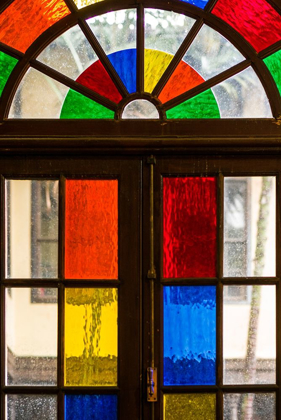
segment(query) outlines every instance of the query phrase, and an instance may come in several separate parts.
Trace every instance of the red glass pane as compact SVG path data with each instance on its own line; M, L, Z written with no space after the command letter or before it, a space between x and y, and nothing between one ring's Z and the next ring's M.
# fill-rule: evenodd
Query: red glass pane
M116 103L120 102L123 98L117 89L109 75L100 61L97 61L88 68L78 77L77 82L78 82L105 97L111 100Z
M216 178L199 178L183 177L181 178L164 178L163 183L163 247L163 274L164 278L185 278L216 277L216 229L217 222L216 215Z
M118 180L66 180L65 238L65 277L71 279L117 279L118 275Z
M26 1L20 0L14 0L12 4L0 15L0 42L4 43L24 53L30 45L34 42L36 38L44 32L44 31L70 13L64 1L60 0L30 0Z
M181 61L175 70L162 91L159 96L162 103L164 103L189 90L204 82L204 79L190 66L186 63Z
M273 44L281 39L281 17L271 5L264 0L218 0L218 1L212 12L230 25L235 29L258 51L262 50Z

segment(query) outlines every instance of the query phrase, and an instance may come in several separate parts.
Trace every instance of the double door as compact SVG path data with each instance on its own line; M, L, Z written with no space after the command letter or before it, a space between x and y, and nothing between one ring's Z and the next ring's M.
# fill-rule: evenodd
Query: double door
M181 420L186 419L278 419L279 369L279 263L275 253L279 246L279 164L276 158L247 159L223 158L108 157L66 157L47 158L36 156L23 159L11 158L1 160L2 231L1 338L1 403L2 417L9 420L30 419L102 420L145 419Z

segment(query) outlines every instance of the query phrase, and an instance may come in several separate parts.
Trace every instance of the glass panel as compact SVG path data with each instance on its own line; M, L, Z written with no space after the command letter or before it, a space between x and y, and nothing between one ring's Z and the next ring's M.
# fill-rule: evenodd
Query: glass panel
M276 381L276 318L275 305L276 293L275 286L236 286L237 288L241 287L246 288L246 292L247 300L235 301L229 300L227 291L224 287L224 295L223 316L224 322L223 331L224 335L223 346L223 356L224 384L274 384Z
M133 101L127 105L124 109L122 117L124 119L159 119L159 115L158 111L154 105L150 102L149 101L140 99L141 100L137 100Z
M109 54L122 50L129 49L136 49L136 9L129 9L127 10L120 10L115 12L111 12L88 19L87 22L96 37L106 53Z
M58 181L48 180L6 180L7 225L6 272L7 278L57 278L58 254Z
M77 5L78 9L80 9L84 7L88 6L92 4L98 3L102 1L105 1L103 0L74 0L75 4Z
M109 55L108 57L111 63L115 69L119 76L129 93L134 93L136 90L136 65L137 57L135 49L126 49L128 50L120 51L116 52Z
M144 88L145 92L151 93L163 74L174 57L170 54L164 53L160 51L150 50L145 50L145 57L144 80Z
M69 88L34 69L30 68L25 75L20 84L15 94L9 114L9 118L36 118L40 119L45 118L59 118L62 105Z
M246 419L251 420L262 420L266 419L275 420L276 418L276 398L275 394L256 393L258 394L224 394L224 413L223 420L242 420Z
M216 276L216 232L217 228L216 211L216 178L199 178L193 177L171 178L163 178L163 217L164 221L163 232L164 236L163 275L166 278L178 278L191 277L195 278Z
M216 382L216 286L168 286L164 288L164 385L214 385Z
M57 289L51 289L52 293L53 303L45 302L36 303L32 301L32 292L35 291L43 296L48 294L50 289L39 288L35 289L27 288L12 288L6 294L6 385L55 385L57 380Z
M65 32L48 45L40 54L37 59L43 63L69 77L75 79L94 62L99 59L78 25L76 25Z
M117 279L118 275L118 180L66 180L66 215L65 238L65 274L66 278L91 279Z
M281 96L281 50L280 50L265 59L264 60L264 61L272 75L278 88L280 94Z
M218 0L212 12L230 25L237 31L258 51L260 51L268 47L281 39L281 18L277 11L265 0Z
M79 419L88 420L117 420L117 395L65 395L65 420L75 420Z
M7 401L7 415L6 420L22 420L26 419L31 420L57 420L57 397L52 395L9 395L6 397Z
M145 48L162 51L174 55L178 49L193 25L195 20L182 14L162 10L146 8L145 11Z
M238 277L253 276L257 277L266 276L275 276L275 244L276 240L275 213L276 202L275 191L275 177L241 177L237 178L227 177L226 176L224 186L224 276L231 277Z
M0 14L0 42L8 45L24 53L27 49L43 32L70 13L64 1L60 0L28 0L28 7L26 7L26 3L21 0L15 0Z
M192 119L209 118L220 118L220 111L215 97L211 89L206 91L166 111L168 119L183 119L188 118Z
M117 386L117 318L118 314L117 289L113 288L95 288L93 289L73 288L66 289L65 308L65 381L66 385L75 386Z
M216 420L216 398L215 394L169 394L164 396L164 420L204 420L202 419L211 420Z
M205 7L209 0L181 0L187 3L189 3L198 7L199 7L203 9Z
M206 25L204 25L198 34L185 55L183 60L191 66L206 80L222 72L244 60L243 55L224 37L218 32Z
M272 118L272 112L264 89L258 77L252 68L249 68L215 86L212 89L218 102L221 116L221 118Z
M0 51L0 98L1 96L4 88L9 78L11 73L15 66L18 62L18 60Z
M61 119L114 119L114 112L100 104L85 96L75 91L70 89L67 95L63 104L60 116Z

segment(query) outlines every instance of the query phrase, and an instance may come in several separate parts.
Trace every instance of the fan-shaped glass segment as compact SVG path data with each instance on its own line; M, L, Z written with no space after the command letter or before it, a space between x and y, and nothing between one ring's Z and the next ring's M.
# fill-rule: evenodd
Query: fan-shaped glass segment
M76 25L65 32L48 45L37 58L41 62L69 77L75 79L87 68L95 61L99 59L93 49L78 25Z
M16 65L18 61L18 60L3 52L0 52L0 98L1 96L4 88L12 71Z
M136 49L125 50L116 52L109 55L108 57L111 63L115 69L129 93L134 93L136 90L136 66L137 58Z
M207 25L204 25L187 51L183 59L186 62L191 66L206 80L222 72L244 60L243 55L224 37L219 33Z
M200 8L204 9L204 8L208 2L208 0L180 0L182 1L196 6Z
M242 35L258 52L268 47L281 39L281 17L277 11L265 0L218 0L212 12L214 14L226 22Z
M103 0L73 0L76 5L78 8L79 9L86 7L93 4L98 3L102 1L105 1Z
M144 75L144 88L145 92L151 93L163 74L166 69L172 60L173 59L173 55L165 53L165 52L148 49L149 50L145 50L145 57L144 64L145 62Z
M0 14L0 42L8 45L24 53L28 48L44 31L69 14L71 13L63 0L28 0L28 2L20 0L15 0Z
M281 50L280 50L265 59L264 61L272 75L278 88L278 89L281 96Z
M247 68L247 69L226 80L212 88L219 105L220 113L222 118L272 118L272 114L268 99L261 82L252 68Z
M114 119L114 112L92 100L77 92L72 90L69 90L63 105L60 117L62 119Z
M20 84L14 97L9 114L9 118L22 118L55 119L59 118L63 102L69 89L65 86L42 73L34 69L30 68L25 75Z
M157 9L146 8L145 11L145 48L157 50L172 54L175 54L182 42L185 38L196 20L181 14Z
M167 119L193 119L216 118L220 118L220 114L218 105L215 97L211 89L210 89L174 107L167 111Z
M123 112L122 118L125 119L159 119L159 114L156 108L152 103L147 100L141 99L130 102L127 106L126 106Z
M136 9L129 9L127 10L121 10L114 12L110 12L87 20L88 25L104 50L106 54L110 54L120 50L136 48Z

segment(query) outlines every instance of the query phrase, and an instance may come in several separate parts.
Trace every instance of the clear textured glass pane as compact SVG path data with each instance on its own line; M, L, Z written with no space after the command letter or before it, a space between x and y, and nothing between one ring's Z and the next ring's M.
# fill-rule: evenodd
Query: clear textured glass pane
M242 288L240 295L240 299L233 300L228 288L224 287L223 317L224 321L223 330L224 335L223 342L223 366L224 384L274 384L276 381L276 318L275 305L276 293L275 286L239 286L235 285L236 288Z
M75 79L98 58L85 36L78 25L76 25L65 32L48 45L40 54L37 59L47 65L69 77Z
M67 93L69 88L42 73L34 69L30 68L23 78L17 90L12 103L9 114L9 118L29 118L31 119L36 118L40 119L45 118L59 118L63 102Z
M6 293L6 385L55 385L57 380L57 289L33 288L13 288Z
M116 395L65 395L65 420L79 420L77 419L86 420L117 420L117 405L118 401Z
M75 386L117 386L117 325L118 303L117 289L113 288L76 288L66 288L65 307L65 380L66 385Z
M218 102L221 118L272 118L272 112L264 89L258 77L252 68L249 68L215 86L212 89Z
M224 37L218 32L206 25L204 25L187 51L183 59L186 62L190 65L206 80L216 75L241 62L244 58L240 52Z
M57 397L52 395L8 395L6 398L6 420L57 420Z
M267 419L274 420L276 419L276 396L273 392L272 394L268 393L258 393L254 394L224 394L224 412L223 419L226 420L263 420Z
M7 246L6 251L6 277L11 278L57 278L58 254L58 181L50 180L6 180L6 202L7 206L6 215L7 220L6 235Z
M215 394L168 394L164 396L164 420L216 420L216 398Z
M122 117L124 119L159 119L159 114L155 106L150 102L149 101L140 99L141 100L136 100L128 104L125 108Z
M183 41L193 25L195 20L182 14L162 10L146 8L145 11L145 48L166 52L174 55Z
M275 177L226 177L224 187L224 276L231 277L238 277L253 276L257 277L266 276L275 276L275 238L276 234L275 219L275 203L276 199L275 194Z

